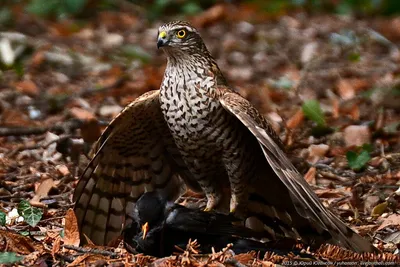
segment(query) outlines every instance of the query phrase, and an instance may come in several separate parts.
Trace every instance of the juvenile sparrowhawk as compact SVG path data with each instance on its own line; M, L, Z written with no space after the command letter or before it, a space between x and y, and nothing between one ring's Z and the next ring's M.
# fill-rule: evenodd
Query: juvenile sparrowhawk
M207 49L198 31L187 22L176 21L162 25L159 29L157 44L166 54L168 62L160 90L148 92L129 104L107 127L94 148L95 155L84 172L75 190L74 199L76 203L75 210L81 231L96 244L106 244L120 235L122 228L132 219L129 214L138 198L146 191L157 191L170 200L176 199L187 187L204 193L207 199L206 210L216 209L233 213L247 222L250 228L261 221L267 236L274 235L301 237L304 242L331 242L359 252L374 250L373 246L349 228L338 218L324 207L310 187L285 154L280 140L265 118L245 99L230 89L219 68Z

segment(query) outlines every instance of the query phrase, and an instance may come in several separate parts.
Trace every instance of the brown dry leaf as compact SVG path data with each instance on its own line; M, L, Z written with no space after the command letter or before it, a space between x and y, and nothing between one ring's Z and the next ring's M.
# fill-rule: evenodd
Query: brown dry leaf
M306 181L310 184L311 184L315 185L316 183L316 178L315 180L316 174L316 169L315 167L311 167L307 172L304 177Z
M79 233L78 224L74 211L70 208L67 212L65 218L65 232L63 240L64 240L64 244L69 245L75 246L79 246L80 242L80 238Z
M72 20L71 21L67 20L63 20L62 22L53 22L50 24L49 22L47 25L49 31L51 35L56 36L66 37L71 35L78 31L79 30L76 26Z
M347 147L357 146L361 146L365 144L369 144L371 141L371 134L370 130L368 126L362 125L350 125L344 129L344 140Z
M294 129L298 127L304 120L304 114L301 108L299 108L297 112L288 120L286 124L287 128L292 129Z
M31 121L27 115L18 110L14 109L7 109L3 110L2 115L0 118L0 124L2 124L2 126L9 126L14 127L12 126L19 127L24 127L35 126L36 124L35 122Z
M360 119L360 110L358 105L353 105L349 112L350 117L354 120L356 121Z
M335 98L336 99L332 99L332 116L333 118L338 119L340 114L340 104L339 100Z
M354 98L355 94L355 92L354 88L351 83L351 82L345 79L340 79L337 84L337 91L341 98L345 100L348 100Z
M86 244L87 242L87 246L91 247L95 247L96 246L93 242L91 239L90 241L90 239L87 235L83 234L83 235L85 239Z
M151 266L158 267L169 267L174 265L172 265L175 261L176 263L176 260L174 256L169 256L171 257L167 257L159 259L156 260L151 263ZM144 265L139 265L142 266L146 266Z
M199 28L201 28L214 23L225 18L227 13L230 13L227 11L229 11L226 5L222 4L217 4L196 16L192 21L193 25Z
M278 266L274 263L270 261L262 261L262 267L275 267Z
M23 81L22 81L15 83L15 86L16 90L24 94L26 94L30 96L37 96L39 93L39 89L36 84L33 81L27 80Z
M88 121L96 118L94 114L91 112L87 110L80 108L76 107L72 107L71 109L70 107L69 114L73 117L83 121Z
M47 178L43 180L42 180L36 188L34 197L30 200L30 204L34 206L42 206L45 205L40 202L40 201L43 197L47 197L48 195L48 193L55 184L54 180L51 178Z
M341 191L337 189L316 189L315 191L316 195L320 198L340 198L346 195L345 192Z
M249 262L253 261L255 256L254 253L242 253L240 254L239 254L233 257L240 263L243 264L249 264Z
M70 174L70 172L67 166L62 164L63 165L58 165L55 167L58 172L63 176L66 176Z
M30 238L14 233L10 231L0 230L0 251L4 251L5 249L10 252L14 252L20 254L26 255L31 253L35 251L43 251L44 248L40 245L33 242Z
M330 147L328 145L324 144L313 144L308 147L308 156L307 161L311 163L315 163L326 155L329 150Z
M78 266L87 266L82 262L84 261L90 256L92 255L88 254L85 254L80 256L79 256L72 262L68 265L67 266L67 267Z
M51 254L54 260L55 260L55 255L60 251L61 245L61 238L62 237L58 236L53 243L53 248L52 246Z
M81 125L80 130L81 128L81 135L83 139L86 143L92 143L96 141L100 136L102 132L102 128L97 119L94 119L87 121Z
M392 214L385 218L384 217L382 224L377 228L377 232L378 231L386 227L386 226L393 225L399 226L400 224L400 215L398 214Z
M37 50L39 51L35 51L31 59L31 63L32 67L37 67L43 63L45 59L44 52L44 50Z

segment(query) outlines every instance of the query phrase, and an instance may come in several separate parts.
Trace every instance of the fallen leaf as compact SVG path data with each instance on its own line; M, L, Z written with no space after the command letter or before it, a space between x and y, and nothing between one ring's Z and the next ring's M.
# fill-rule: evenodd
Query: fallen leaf
M52 255L54 261L56 259L55 256L60 250L61 246L61 238L59 235L53 243L53 246L51 251L51 255Z
M195 17L192 22L196 27L201 28L220 20L226 17L226 14L230 12L227 11L229 11L226 5L222 4L217 4L206 10Z
M359 105L354 105L350 108L349 113L350 117L354 120L356 121L360 119L360 112Z
M315 180L316 174L316 169L315 167L311 167L304 176L305 180L310 184L311 184L315 185L316 183L316 178Z
M388 226L392 225L399 226L400 224L400 215L398 214L392 214L385 218L384 217L382 224L378 227L376 231L378 231Z
M1 241L0 248L1 251L3 247L8 249L7 250L7 251L14 252L24 255L29 254L35 251L43 251L43 247L40 243L38 244L32 241L30 238L23 236L19 234L13 233L10 231L0 230L0 239Z
M307 161L311 163L315 163L326 155L329 150L330 147L328 145L324 144L320 144L316 145L313 144L308 147L308 156L309 154Z
M66 176L70 174L70 172L67 166L63 165L58 165L55 167L56 169L62 176Z
M65 232L63 240L65 245L79 246L80 242L80 238L79 233L78 224L74 211L70 208L67 212L65 218Z
M319 198L341 198L344 196L349 195L349 194L343 191L336 189L316 189L315 192Z
M37 96L39 93L39 89L36 84L32 81L28 80L26 80L19 82L15 83L15 86L16 90L24 94L26 94L30 96Z
M371 134L370 130L368 126L362 125L350 125L344 129L344 140L347 147L356 146L362 146L362 145L371 143Z
M95 115L91 112L87 110L80 108L76 107L72 107L71 109L70 107L69 113L71 116L80 120L85 121L91 120L95 118Z
M374 217L378 217L382 215L385 211L388 206L388 202L385 201L385 202L379 204L374 207L371 213L371 216Z
M25 114L18 110L14 109L4 109L2 112L0 119L0 123L3 126L27 127L36 125L36 123L30 120L30 118Z
M335 99L332 99L332 117L336 119L339 118L340 112L340 103L338 99L337 98L333 98Z
M299 108L299 110L288 120L286 124L287 128L291 129L295 129L295 128L299 127L299 126L304 120L304 114L301 108Z
M380 200L379 196L374 195L370 195L366 197L364 201L364 212L367 214L371 214L374 208L380 201Z
M93 119L83 123L80 128L81 132L81 135L83 139L86 143L92 143L96 141L100 137L102 130L101 126L98 120L97 119Z
M276 267L277 265L270 261L262 261L262 267ZM290 262L291 261L287 261L286 263ZM290 265L289 263L288 265Z
M78 266L85 266L85 263L84 265L80 264L87 259L90 255L91 254L86 254L79 256L72 262L68 265L67 266L67 267Z
M316 53L316 51L318 47L318 43L316 42L310 42L303 46L303 48L301 54L301 62L304 64L308 63L311 59L312 60Z
M347 100L354 98L355 94L355 92L354 88L350 82L351 81L349 81L345 79L340 79L337 85L337 89L338 93L342 99Z
M40 183L36 188L34 197L30 200L30 204L34 206L37 206L38 203L43 204L38 206L42 206L44 204L40 203L41 198L49 196L48 195L48 193L55 184L53 179L52 178L48 178L44 180L40 182Z

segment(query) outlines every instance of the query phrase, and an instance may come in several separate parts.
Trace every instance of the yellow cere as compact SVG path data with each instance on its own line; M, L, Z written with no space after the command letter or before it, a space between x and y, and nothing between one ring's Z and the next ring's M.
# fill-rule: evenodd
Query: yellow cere
M167 34L165 31L163 31L159 33L159 38L165 38Z

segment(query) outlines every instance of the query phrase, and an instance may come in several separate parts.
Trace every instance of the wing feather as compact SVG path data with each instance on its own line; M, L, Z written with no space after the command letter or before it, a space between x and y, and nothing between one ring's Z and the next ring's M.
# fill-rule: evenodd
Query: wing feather
M78 183L74 193L75 211L81 233L90 238L95 244L104 245L114 241L120 234L125 224L131 220L128 215L133 209L136 201L144 192L156 190L171 199L177 198L185 187L180 177L187 178L190 174L181 160L180 155L162 115L159 102L159 91L151 91L141 96L125 108L110 124L105 130L94 147L92 152L94 156L84 171Z
M374 251L375 249L371 244L353 231L331 212L324 207L319 199L302 176L292 164L281 148L281 142L279 138L271 128L270 125L262 115L245 99L236 93L225 91L220 98L220 102L225 109L239 119L257 139L267 160L279 179L286 187L289 191L297 212L303 217L312 221L314 225L326 230L333 236L334 242L348 248L359 252Z

